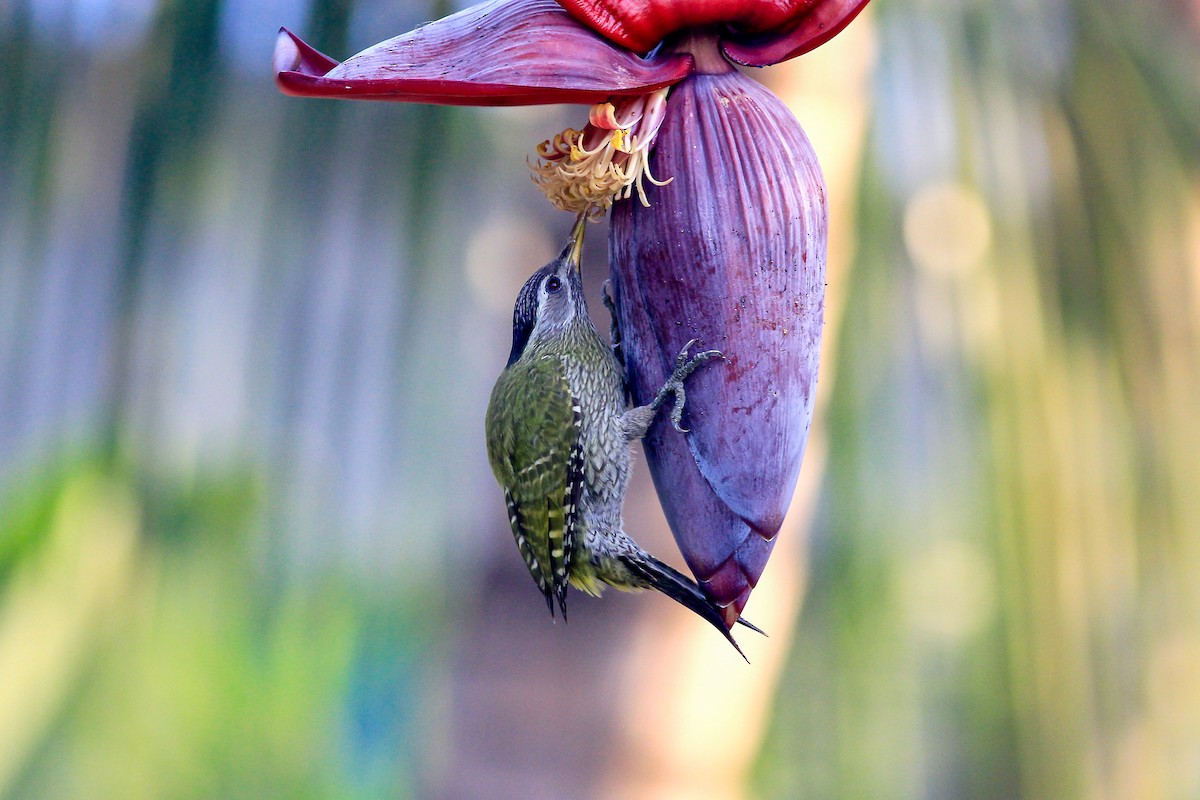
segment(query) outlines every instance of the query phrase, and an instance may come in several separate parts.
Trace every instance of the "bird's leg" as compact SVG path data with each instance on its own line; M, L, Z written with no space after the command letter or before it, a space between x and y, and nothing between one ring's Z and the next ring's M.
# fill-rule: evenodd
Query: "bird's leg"
M610 342L611 350L621 367L623 376L625 373L625 362L621 336L616 306L610 292L612 281L607 279L602 286L602 301L610 314Z
M689 359L687 355L688 350L698 342L695 338L686 344L677 357L675 369L650 405L655 411L663 404L669 394L674 394L675 399L671 414L672 423L676 430L682 433L688 432L680 424L686 400L684 381L698 366L713 358L724 358L723 354L716 350L701 351Z
M686 344L677 357L675 368L650 404L631 409L623 414L621 421L628 439L632 440L644 436L653 420L655 413L665 403L668 396L673 394L675 399L671 413L672 423L676 430L682 433L688 432L680 424L686 400L684 381L696 368L713 358L724 358L723 354L716 350L702 351L689 358L687 354L689 349L695 345L698 340L693 339Z
M602 285L602 300L610 315L610 348L620 370L625 405L630 404L632 396L630 388L624 350L622 346L622 339L616 306L610 292L612 281L607 279Z

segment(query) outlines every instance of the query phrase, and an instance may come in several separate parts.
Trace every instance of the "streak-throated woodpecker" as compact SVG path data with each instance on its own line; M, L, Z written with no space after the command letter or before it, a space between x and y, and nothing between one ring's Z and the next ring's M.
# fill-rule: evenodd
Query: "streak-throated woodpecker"
M623 367L612 350L601 338L589 316L581 280L580 261L585 218L580 217L562 254L531 276L518 295L514 311L512 348L507 364L494 386L486 417L487 448L491 466L505 496L511 527L518 547L553 616L556 598L565 620L568 584L598 597L605 583L622 590L656 589L700 615L720 631L742 653L725 624L721 609L694 581L645 552L623 529L622 506L631 470L630 444L645 435L658 409L673 394L672 422L678 431L685 402L684 379L700 365L722 354L710 349L688 358L689 343L678 356L674 371L651 404L627 409ZM757 631L749 622L737 621Z

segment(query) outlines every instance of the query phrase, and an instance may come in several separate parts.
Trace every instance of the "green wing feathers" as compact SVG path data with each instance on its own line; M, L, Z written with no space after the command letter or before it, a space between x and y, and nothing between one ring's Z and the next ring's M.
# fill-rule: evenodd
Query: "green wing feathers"
M582 487L579 404L571 393L561 362L556 358L542 358L517 362L505 371L495 385L485 420L489 458L495 476L504 488L514 537L530 572L553 611L553 592L565 617L565 598L570 572L579 497Z

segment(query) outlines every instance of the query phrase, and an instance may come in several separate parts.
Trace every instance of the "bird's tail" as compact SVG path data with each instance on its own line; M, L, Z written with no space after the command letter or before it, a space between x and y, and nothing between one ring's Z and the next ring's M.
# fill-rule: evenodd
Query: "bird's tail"
M696 613L719 630L745 660L749 661L727 627L721 607L712 599L692 580L678 571L643 552L637 557L622 557L621 559L632 572L646 580L647 584ZM762 635L767 635L755 625L739 617L737 622Z

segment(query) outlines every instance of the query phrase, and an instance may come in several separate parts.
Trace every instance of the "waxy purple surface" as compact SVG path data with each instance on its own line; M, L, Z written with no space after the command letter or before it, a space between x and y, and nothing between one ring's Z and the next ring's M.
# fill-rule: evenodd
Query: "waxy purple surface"
M727 362L710 362L687 380L686 437L660 416L645 441L651 472L679 547L695 575L726 609L731 626L761 574L789 504L797 479L811 421L823 318L826 233L825 187L814 152L791 112L769 91L737 72L695 76L673 89L651 163L654 175L675 180L649 191L649 209L630 199L613 205L610 263L634 402L649 402L671 372L677 352L691 339L724 352Z

